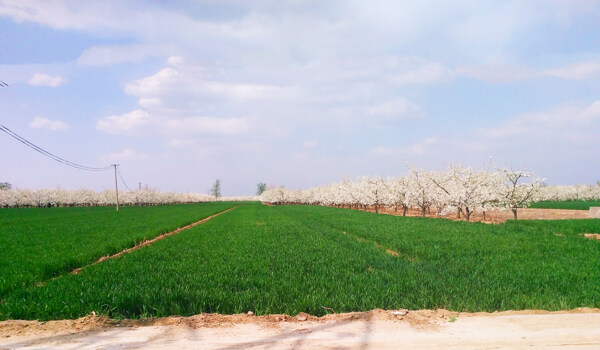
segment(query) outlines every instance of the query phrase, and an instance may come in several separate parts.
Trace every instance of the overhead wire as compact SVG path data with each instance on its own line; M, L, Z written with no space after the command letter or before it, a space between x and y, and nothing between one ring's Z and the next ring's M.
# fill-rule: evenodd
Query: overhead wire
M91 167L83 165L78 164L67 160L51 153L40 147L34 144L17 134L5 126L0 123L0 130L4 132L18 141L30 148L58 162L71 167L82 170L91 171L104 171L108 170L112 168L112 166L100 167Z
M123 178L123 177L117 167L117 173L119 177L124 185L129 191L133 191L127 184Z

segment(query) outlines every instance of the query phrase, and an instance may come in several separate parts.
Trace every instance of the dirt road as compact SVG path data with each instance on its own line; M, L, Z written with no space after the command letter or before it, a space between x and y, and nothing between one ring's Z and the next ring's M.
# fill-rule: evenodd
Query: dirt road
M259 317L243 315L199 315L185 318L176 317L154 320L130 321L117 321L89 316L80 320L54 321L43 323L33 321L12 321L0 322L0 349L162 349L166 348L189 349L358 349L408 349L449 348L470 349L501 348L543 348L552 347L586 349L600 349L600 309L579 309L565 312L527 311L471 314L450 312L445 310L397 311L374 310L370 312L329 315L319 319L301 314L293 318L283 315L272 315Z

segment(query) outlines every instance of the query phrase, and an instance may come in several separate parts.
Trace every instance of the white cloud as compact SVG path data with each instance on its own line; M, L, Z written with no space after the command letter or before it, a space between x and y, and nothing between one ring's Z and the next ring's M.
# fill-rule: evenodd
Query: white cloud
M428 62L418 59L412 58L408 60L404 60L403 68L398 72L392 73L389 78L392 82L403 85L422 85L446 82L453 78L453 73L442 64L438 62Z
M96 128L101 131L112 134L134 135L151 134L160 134L172 138L184 136L205 135L213 134L220 135L234 135L246 132L249 128L247 120L243 118L228 118L200 117L170 118L162 116L152 116L146 111L141 109L137 109L130 112L119 115L114 115L102 118L96 123Z
M290 104L297 103L293 98L296 94L295 90L272 84L266 84L229 81L229 79L206 79L203 67L187 63L183 58L171 56L170 63L174 65L160 69L153 74L127 83L124 89L127 94L138 97L138 109L124 114L104 117L97 122L97 129L104 132L131 135L160 134L172 140L180 140L184 134L188 140L190 135L240 135L250 130L250 121L262 125L264 132L274 132L276 128L267 126L269 120L280 123L280 116L289 116L289 112L285 113L279 112L280 107L290 109ZM171 143L177 146L179 141L175 141Z
M139 106L143 108L155 108L160 107L163 103L162 99L160 98L140 98L138 101Z
M406 157L410 156L430 154L432 152L439 142L436 137L430 137L424 139L405 147L395 148L390 147L380 146L371 150L372 154L383 156L401 156Z
M203 135L207 134L230 135L234 135L246 132L249 128L247 120L243 118L231 118L223 119L211 117L186 117L188 118L163 120L164 121L156 126L158 130L163 128L162 132L166 132L170 135Z
M28 81L29 84L35 86L40 86L57 87L65 83L65 79L59 76L50 76L46 74L40 73L35 73Z
M69 128L68 124L58 120L52 120L45 118L40 117L36 117L29 123L29 127L33 128L50 130L52 131L65 130Z
M131 149L127 148L119 152L108 154L103 155L100 157L101 161L106 162L106 163L111 162L129 160L140 160L147 159L148 155L144 153L139 153Z
M169 65L175 66L179 66L184 64L185 63L185 59L183 57L177 56L170 56L167 61Z
M514 65L495 63L496 64L459 66L456 70L457 74L483 81L493 83L510 83L532 78L533 78L538 74L534 71L526 67Z
M395 150L384 146L379 146L379 147L372 149L371 152L376 155L392 155L396 153Z
M313 148L317 146L318 144L318 142L314 140L307 140L303 142L303 147L306 148Z
M126 85L125 90L126 93L145 99L176 95L190 97L218 98L222 99L245 100L273 98L280 97L286 93L284 88L275 85L263 84L254 84L206 80L202 75L201 70L194 66L179 67L182 71L170 67L164 68L152 75L132 82Z
M351 92L347 92L339 96L325 97L323 103L332 105L326 111L327 120L317 120L316 123L324 123L328 120L336 125L333 126L338 128L341 122L344 127L354 127L358 126L379 129L383 127L390 127L400 121L417 120L423 118L425 114L422 108L403 97L395 97L390 99L386 99L379 96L370 96L366 99L360 95L356 96Z
M97 122L96 127L98 130L112 134L136 134L145 130L153 122L153 118L145 110L137 109L130 112L119 115L114 115L103 118Z
M279 145L287 141L309 149L314 143L331 145L320 152L354 159L339 166L363 170L372 157L363 158L345 153L382 142L380 136L388 138L374 153L395 155L416 154L434 157L433 149L449 149L444 141L462 130L469 136L476 133L468 130L483 121L472 118L486 108L497 111L489 116L491 128L474 137L478 142L501 144L508 138L538 137L536 125L549 140L554 132L562 138L564 130L581 131L564 120L556 121L555 112L532 113L506 122L497 122L502 110L520 111L532 98L531 105L589 100L597 90L598 67L592 28L599 11L587 8L573 16L573 8L589 7L578 1L441 2L430 0L417 1L233 2L204 2L192 6L162 2L99 1L92 6L81 1L5 0L0 2L0 16L16 22L30 22L65 31L60 35L95 38L78 59L79 65L63 61L62 66L27 66L17 76L13 65L0 66L0 76L13 82L26 82L35 71L87 80L98 89L99 102L106 96L106 108L118 111L97 121L97 130L108 133L157 137L173 147L199 147L220 142L233 149L252 139L260 139L268 155L258 152L255 169L279 171L283 183L290 164L286 162L292 151ZM454 79L468 77L491 83L510 83L529 80L526 87L500 86L476 91L481 85ZM128 97L138 99L135 108L113 93L115 84L104 84L108 79L123 86ZM130 62L128 66L90 72L83 65L104 66ZM563 79L573 80L574 91L559 96ZM501 99L510 93L526 94L507 107ZM74 110L83 110L86 101L73 91ZM423 138L435 130L446 136L434 143ZM457 157L467 156L471 149L453 149L447 153ZM596 120L596 107L588 106L585 118ZM250 159L245 148L239 159L232 156L232 162ZM391 128L380 133L367 129L384 125ZM395 120L426 116L399 124ZM585 90L574 85L586 78ZM548 62L569 62L565 65L547 66ZM468 100L474 96L482 96L478 104ZM598 129L583 130L584 137ZM31 57L31 61L43 61L45 57Z
M164 56L163 51L165 51L162 47L155 45L129 44L125 45L97 45L85 50L79 57L77 61L79 64L93 66L106 66L125 63L138 63L150 58Z
M586 62L582 63L578 63L574 64L564 67L542 71L540 75L554 77L567 80L581 80L592 79L600 77L600 63L596 62Z
M556 139L573 139L574 135L578 134L582 135L589 134L584 131L592 126L594 122L600 121L600 101L596 101L589 106L584 108L569 107L556 109L549 112L542 112L526 113L518 115L510 119L503 123L487 128L479 129L478 134L485 138L496 139L500 140L525 136L533 138L544 137L550 135Z
M456 73L461 76L467 76L479 80L492 83L511 83L531 79L546 77L552 77L567 80L585 80L600 77L600 63L596 62L582 62L560 67L549 69L536 69L520 65L502 64L498 63L483 65L461 65L456 68Z
M170 147L191 147L196 145L196 141L194 139L176 138L171 140L167 143Z
M157 95L161 90L171 86L177 88L177 86L181 76L176 69L168 67L163 69L152 75L142 79L133 82L126 85L125 92L129 94L138 96L151 95Z
M421 117L422 113L421 108L411 103L407 99L400 97L394 99L375 104L366 108L366 114L377 117L382 117L389 120L398 120L410 118Z
M597 119L600 119L600 101L596 101L589 106L580 113L579 116L580 119L585 121Z

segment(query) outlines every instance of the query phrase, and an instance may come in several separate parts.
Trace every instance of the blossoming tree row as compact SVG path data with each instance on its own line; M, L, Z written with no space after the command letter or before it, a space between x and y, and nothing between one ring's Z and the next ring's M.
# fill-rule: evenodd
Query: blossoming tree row
M481 170L455 165L443 171L431 171L410 167L407 174L403 176L383 178L379 177L362 177L355 181L345 180L330 185L302 190L287 190L282 187L269 190L262 194L261 201L279 204L288 203L343 206L358 209L373 208L377 213L381 206L402 210L405 216L409 209L418 209L422 216L432 210L439 214L457 213L458 216L463 215L468 221L474 212L484 213L491 209L500 209L511 210L517 219L517 208L526 207L533 201L545 200L600 199L600 186L559 186L551 187L543 186L543 180L532 173L521 170L516 171L509 169Z
M66 206L110 206L116 204L116 194L114 190L108 190L101 192L97 192L85 189L74 190L54 189L41 189L37 190L21 189L6 189L0 191L0 208L5 207L43 207ZM215 201L215 197L208 194L186 193L162 192L150 189L119 192L119 205L153 205L187 203L204 202ZM219 197L218 201L240 201L257 200L257 197Z

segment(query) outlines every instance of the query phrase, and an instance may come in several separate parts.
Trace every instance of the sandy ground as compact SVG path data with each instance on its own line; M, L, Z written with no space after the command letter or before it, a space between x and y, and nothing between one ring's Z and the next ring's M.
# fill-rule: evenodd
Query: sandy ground
M401 349L455 348L468 349L525 348L560 348L600 349L600 309L578 309L561 312L527 311L491 313L457 313L444 310L396 311L374 310L370 312L329 315L321 318L300 314L293 318L283 315L272 315L259 317L244 315L200 315L189 317L171 317L162 319L133 321L129 320L117 321L91 316L76 320L54 321L43 323L35 321L10 321L0 322L0 349L162 349L166 348L191 349Z

